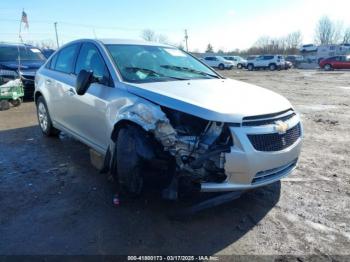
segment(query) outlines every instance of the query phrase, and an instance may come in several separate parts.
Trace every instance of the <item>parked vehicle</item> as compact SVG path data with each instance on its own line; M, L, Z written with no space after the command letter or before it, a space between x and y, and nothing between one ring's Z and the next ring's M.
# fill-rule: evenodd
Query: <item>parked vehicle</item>
M312 44L305 44L307 45L302 45L299 50L301 52L317 52L318 47L316 45Z
M329 45L321 45L318 47L317 54L317 59L318 65L324 59L332 57L348 55L350 55L350 47L346 44L340 44L338 45L333 44Z
M33 98L34 88L34 80L35 74L37 70L46 60L40 50L30 45L20 44L7 44L2 43L0 46L0 70L11 71L16 72L20 77L22 81L24 88L24 98L29 99Z
M337 69L350 69L350 56L336 56L332 57L322 60L319 65L320 65L320 69L321 68L328 71L330 70Z
M2 70L0 70L0 111L9 109L10 105L11 104L16 107L20 105L22 101L22 97L24 96L23 85L21 80L17 74L10 74L15 72L11 71L5 72Z
M303 132L299 115L287 99L271 91L243 82L223 78L212 69L195 58L176 48L165 44L125 40L77 40L62 47L40 68L35 79L35 98L39 124L43 134L49 136L58 134L61 130L71 135L105 156L105 171L109 169L124 190L134 195L141 194L145 180L162 182L164 196L175 197L184 184L189 191L211 192L242 191L259 187L272 183L291 173L296 166L301 148Z
M288 55L285 57L285 61L288 61L292 63L293 67L294 67L298 66L296 65L300 63L305 59L302 56L298 55Z
M234 65L235 64L231 61L227 60L220 56L206 56L202 61L211 67L220 69L221 70L228 69L232 69Z
M283 69L285 68L285 61L282 55L261 55L252 60L248 60L247 67L248 70L251 71L255 69L259 69L261 68L266 69L270 69L271 71Z
M54 49L50 49L46 48L47 49L41 49L42 54L44 55L47 60L55 51Z
M293 64L289 61L285 61L285 65L284 69L287 70L293 68Z
M254 60L258 57L260 56L258 55L251 55L246 58L247 62L247 63L252 60Z
M227 60L232 61L234 65L235 66L239 69L245 68L247 64L247 60L239 56L224 56L223 58Z

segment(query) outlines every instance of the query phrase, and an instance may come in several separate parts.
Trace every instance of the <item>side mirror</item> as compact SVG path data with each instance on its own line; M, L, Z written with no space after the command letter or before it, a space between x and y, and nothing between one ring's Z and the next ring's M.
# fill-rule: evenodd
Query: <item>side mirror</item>
M91 83L95 82L94 81L93 72L89 72L83 69L83 70L80 71L77 77L76 84L76 90L78 95L84 95L89 87Z

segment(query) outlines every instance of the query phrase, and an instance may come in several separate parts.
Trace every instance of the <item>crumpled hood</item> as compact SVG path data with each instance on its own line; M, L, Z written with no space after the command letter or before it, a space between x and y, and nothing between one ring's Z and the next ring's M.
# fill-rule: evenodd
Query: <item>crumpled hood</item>
M137 84L128 85L127 88L129 92L149 100L160 105L200 117L204 119L215 121L240 123L243 117L248 116L260 115L279 112L293 107L288 100L282 96L269 90L250 84L230 79L208 79L204 80L173 81Z

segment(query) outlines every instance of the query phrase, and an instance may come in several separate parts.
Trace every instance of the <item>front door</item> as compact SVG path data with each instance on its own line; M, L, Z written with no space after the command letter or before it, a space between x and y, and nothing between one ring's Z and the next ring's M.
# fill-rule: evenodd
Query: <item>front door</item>
M77 76L81 70L92 71L96 82L91 84L87 91L84 95L79 95L74 91L67 100L67 108L69 108L71 121L70 126L80 136L96 149L103 152L107 149L109 139L109 135L107 132L107 115L108 95L111 90L111 86L110 75L102 57L99 52L98 48L92 43L84 43L81 48L79 53L74 72Z

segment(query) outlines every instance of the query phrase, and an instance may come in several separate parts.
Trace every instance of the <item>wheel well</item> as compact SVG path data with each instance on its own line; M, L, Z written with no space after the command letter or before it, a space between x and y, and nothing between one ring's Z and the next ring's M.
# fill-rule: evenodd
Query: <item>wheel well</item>
M41 92L39 91L38 90L35 94L34 99L35 104L37 100L40 96L43 96Z
M276 66L276 63L270 63L269 66L273 65Z
M128 126L128 125L132 125L143 129L142 127L134 122L127 120L122 120L118 122L114 125L114 127L111 136L112 141L116 141L118 136L118 134L121 128Z

